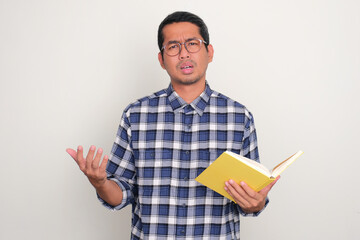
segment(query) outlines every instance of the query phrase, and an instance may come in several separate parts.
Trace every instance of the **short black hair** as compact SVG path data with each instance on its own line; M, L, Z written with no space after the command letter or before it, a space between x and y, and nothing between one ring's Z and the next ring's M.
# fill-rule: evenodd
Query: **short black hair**
M208 29L205 23L201 18L194 14L189 12L179 11L178 11L169 15L163 20L159 26L158 31L158 46L161 52L161 49L163 45L164 40L163 31L162 31L165 26L169 24L181 22L189 22L198 26L199 28L199 32L202 37L206 43L205 42L206 50L210 40L208 30Z

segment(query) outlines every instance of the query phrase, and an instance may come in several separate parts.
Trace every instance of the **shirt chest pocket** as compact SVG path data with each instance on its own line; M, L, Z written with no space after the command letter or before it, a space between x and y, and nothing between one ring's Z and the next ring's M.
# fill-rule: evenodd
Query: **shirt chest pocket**
M137 169L137 173L139 181L144 185L162 185L170 183L172 162L173 157L173 153L172 149L143 149L139 154L139 159L136 164Z
M163 199L160 201L164 201L169 198L169 196L173 195L171 188L171 179L173 171L172 170L173 153L172 149L145 149L140 152L139 156L139 160L137 162L137 169L139 189L140 197L139 199L141 204L151 204L154 198L157 199Z

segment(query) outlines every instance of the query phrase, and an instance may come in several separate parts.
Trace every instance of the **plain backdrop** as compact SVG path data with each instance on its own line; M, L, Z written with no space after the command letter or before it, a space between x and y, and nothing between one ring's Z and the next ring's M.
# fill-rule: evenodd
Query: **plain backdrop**
M157 28L162 19L176 10L190 11L202 17L207 24L215 51L214 60L208 67L207 80L212 88L244 104L254 114L258 135L261 162L270 168L298 150L304 150L303 156L287 169L271 192L269 207L257 218L241 218L241 237L246 240L265 239L287 240L320 239L360 239L358 228L360 224L359 185L360 83L360 2L356 0L311 0L295 1L287 0L163 1L29 0L0 0L0 144L1 148L0 187L0 239L67 239L71 240L130 239L131 206L117 212L108 211L98 202L94 190L65 150L68 146L74 148L81 144L87 150L92 143L108 153L112 146L123 109L131 102L168 86L169 78L157 61Z

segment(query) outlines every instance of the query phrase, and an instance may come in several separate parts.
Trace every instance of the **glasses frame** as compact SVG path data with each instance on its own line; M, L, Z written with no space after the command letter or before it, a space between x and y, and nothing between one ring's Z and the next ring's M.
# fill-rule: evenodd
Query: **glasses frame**
M182 45L184 45L186 50L188 51L186 52L192 53L196 53L200 51L203 44L203 42L205 46L207 43L207 42L201 39L196 38L192 38L190 39L189 39L182 43L178 42L172 42L165 45L161 48L161 51L165 52L166 55L171 56L171 57L176 56L180 54L182 49ZM191 41L193 40L198 40L200 43L200 47L198 51L194 52L189 51L186 45L186 43L190 42ZM166 46L170 44L178 44L179 46L179 50L177 54L173 55L168 54L165 50Z

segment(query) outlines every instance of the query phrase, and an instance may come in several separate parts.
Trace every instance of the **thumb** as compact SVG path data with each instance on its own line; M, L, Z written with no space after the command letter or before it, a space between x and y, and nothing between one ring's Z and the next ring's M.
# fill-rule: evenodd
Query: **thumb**
M267 195L268 193L280 178L280 176L278 176L274 181L261 190L260 190L259 194L260 193L264 195Z
M77 153L74 149L68 148L67 147L66 151L76 162L77 159Z

